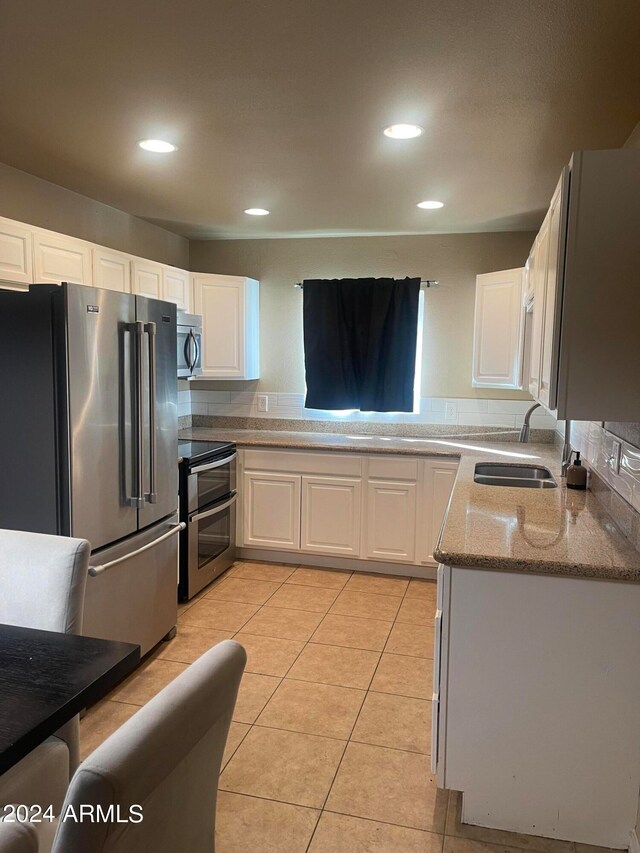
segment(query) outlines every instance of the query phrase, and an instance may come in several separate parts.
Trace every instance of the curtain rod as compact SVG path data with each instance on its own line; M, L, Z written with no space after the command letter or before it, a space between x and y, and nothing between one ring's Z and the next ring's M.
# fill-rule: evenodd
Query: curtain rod
M421 280L420 283L421 287L429 288L436 287L441 283L437 280L430 280ZM304 285L300 282L294 284L294 287L298 288L303 289Z

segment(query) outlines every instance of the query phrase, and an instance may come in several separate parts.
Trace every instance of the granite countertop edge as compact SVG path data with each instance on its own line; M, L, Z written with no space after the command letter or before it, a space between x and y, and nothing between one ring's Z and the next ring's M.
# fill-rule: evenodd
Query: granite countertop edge
M620 531L612 531L612 522L605 523L607 515L590 492L585 511L589 528L596 531L600 538L618 551L618 564L603 561L610 555L607 548L602 561L590 554L588 563L571 555L571 545L567 544L566 557L541 559L534 546L526 556L512 556L496 548L493 553L472 546L470 542L457 542L454 515L459 519L472 509L475 501L481 499L483 506L489 503L487 487L472 483L475 461L504 461L505 455L517 454L529 459L518 458L518 464L530 465L543 464L549 467L560 487L556 490L535 490L536 500L547 502L550 525L562 520L564 510L556 504L562 493L559 446L551 444L525 444L457 436L426 438L359 436L355 438L343 434L231 429L223 430L195 427L181 432L180 438L232 440L241 448L255 447L306 450L328 450L345 453L379 454L459 459L460 463L434 556L438 562L455 567L511 573L635 582L640 582L640 555ZM496 503L504 498L505 488L493 486ZM519 493L518 499L524 501L528 495Z

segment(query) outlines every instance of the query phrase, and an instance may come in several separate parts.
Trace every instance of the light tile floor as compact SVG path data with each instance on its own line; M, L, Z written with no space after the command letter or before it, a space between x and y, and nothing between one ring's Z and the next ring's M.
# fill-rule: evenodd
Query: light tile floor
M237 563L195 599L180 606L177 637L152 653L136 672L86 715L81 724L81 749L85 756L208 648L231 636L243 644L249 656L224 756L217 810L217 853L396 853L509 853L524 849L548 853L590 853L580 845L461 825L459 794L438 789L430 770L430 705L435 605L434 582L245 561Z

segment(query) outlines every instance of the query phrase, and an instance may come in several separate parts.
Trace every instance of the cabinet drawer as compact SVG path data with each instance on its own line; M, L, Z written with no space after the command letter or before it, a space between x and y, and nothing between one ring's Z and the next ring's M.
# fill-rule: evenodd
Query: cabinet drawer
M373 479L386 479L398 481L417 481L418 475L418 460L414 458L406 458L375 456L369 456L369 477Z
M318 453L261 449L244 449L245 467L254 471L263 470L307 474L360 477L362 469L362 457L357 455L342 453Z

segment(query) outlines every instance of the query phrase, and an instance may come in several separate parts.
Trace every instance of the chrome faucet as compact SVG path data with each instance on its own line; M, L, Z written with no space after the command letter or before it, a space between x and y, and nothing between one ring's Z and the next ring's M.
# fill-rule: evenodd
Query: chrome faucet
M538 403L534 403L528 410L525 414L519 437L519 442L524 443L528 443L529 439L530 431L530 420L532 413L542 404Z

